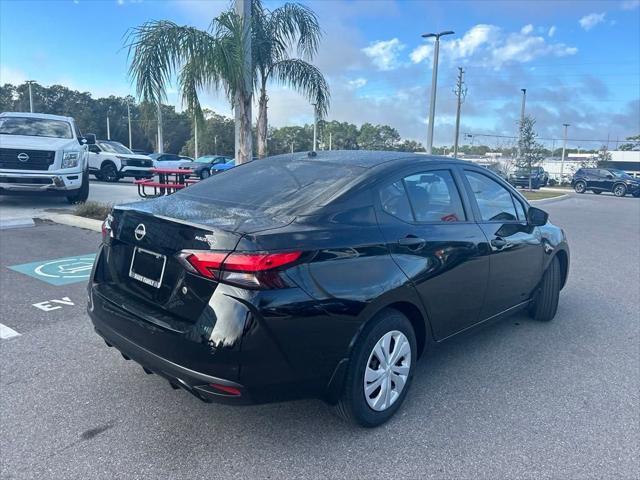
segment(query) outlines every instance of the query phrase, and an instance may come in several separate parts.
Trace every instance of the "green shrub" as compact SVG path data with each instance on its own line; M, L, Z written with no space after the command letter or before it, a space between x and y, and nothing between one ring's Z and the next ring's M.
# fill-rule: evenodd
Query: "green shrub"
M78 205L75 209L73 214L80 216L103 221L111 211L113 206L110 204L92 201L88 201Z

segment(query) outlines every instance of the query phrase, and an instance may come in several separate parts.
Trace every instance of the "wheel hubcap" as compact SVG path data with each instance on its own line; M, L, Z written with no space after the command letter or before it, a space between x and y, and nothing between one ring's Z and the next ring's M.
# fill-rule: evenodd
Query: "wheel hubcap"
M622 194L623 188L619 186L619 187L616 188L615 193L617 196L621 196Z
M367 403L373 410L382 411L387 409L396 402L404 388L411 368L411 347L407 338L402 332L394 330L385 334L375 345L369 357L364 377L364 392Z

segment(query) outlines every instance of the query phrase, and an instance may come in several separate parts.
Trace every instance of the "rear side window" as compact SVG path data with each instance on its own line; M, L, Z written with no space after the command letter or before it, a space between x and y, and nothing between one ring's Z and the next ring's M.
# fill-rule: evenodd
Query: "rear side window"
M465 214L458 190L449 170L437 170L416 174L405 178L404 181L417 222L457 222L466 220Z
M414 220L408 198L402 181L400 180L382 188L379 193L382 207L384 211L406 222L411 222Z
M481 217L483 221L516 221L517 217L511 193L504 187L497 182L482 174L475 172L465 170L465 175L470 185L480 211Z
M291 211L302 205L320 205L363 174L367 170L356 166L316 161L272 159L265 159L250 162L222 172L174 194L185 198L189 197L230 206L264 211L271 210L284 210Z

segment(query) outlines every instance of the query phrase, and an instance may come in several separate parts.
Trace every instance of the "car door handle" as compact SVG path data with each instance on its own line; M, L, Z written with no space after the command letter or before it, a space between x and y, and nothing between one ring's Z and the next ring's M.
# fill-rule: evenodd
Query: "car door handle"
M491 240L491 245L497 249L503 249L508 243L505 239L498 237Z
M408 247L412 249L420 249L426 244L426 240L412 235L407 236L398 240L398 245Z

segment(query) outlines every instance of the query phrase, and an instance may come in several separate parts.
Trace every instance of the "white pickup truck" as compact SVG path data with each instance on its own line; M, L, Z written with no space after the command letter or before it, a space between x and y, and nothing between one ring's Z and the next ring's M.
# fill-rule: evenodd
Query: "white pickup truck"
M80 135L72 117L32 113L4 112L0 114L0 195L13 194L53 194L64 195L70 203L86 202L89 193L88 144L95 144L95 136L89 134L86 138Z

